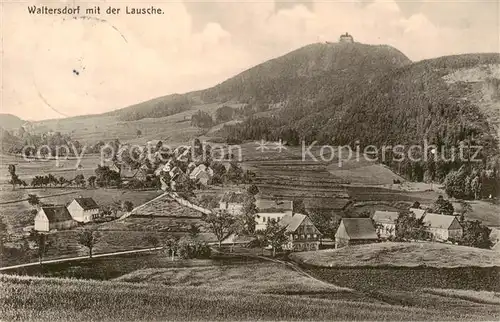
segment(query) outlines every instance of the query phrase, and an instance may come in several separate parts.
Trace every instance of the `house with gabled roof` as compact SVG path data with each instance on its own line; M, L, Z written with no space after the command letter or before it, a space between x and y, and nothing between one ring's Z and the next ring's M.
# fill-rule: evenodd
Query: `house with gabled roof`
M34 228L36 231L47 232L55 229L60 230L70 229L78 225L76 221L72 217L66 207L62 205L53 205L51 206L41 206L36 215L34 221Z
M415 218L418 219L423 218L427 212L427 210L418 208L409 208L409 211L414 214Z
M372 216L372 220L374 221L376 229L377 234L380 238L384 238L395 237L396 226L396 222L398 218L399 214L398 212L388 211L382 211L376 210Z
M297 213L295 214L287 214L280 219L279 223L284 229L289 238L287 244L282 246L284 249L296 251L309 251L318 250L319 248L321 237L321 233L307 215Z
M364 244L369 243L373 243L378 241L378 236L373 222L371 218L343 218L341 221L339 226L335 235L335 248L339 248L351 245Z
M67 207L68 210L71 216L75 221L80 222L86 223L91 221L98 216L99 212L99 206L92 197L85 198L80 196L80 197L74 199Z
M455 216L439 214L431 213L426 213L423 222L427 230L435 240L444 241L451 239L458 239L462 237L463 233L463 229L459 221Z
M289 200L276 200L260 198L256 200L255 205L257 209L256 220L256 230L262 230L266 228L269 221L274 220L278 222L286 215L293 215L293 201Z

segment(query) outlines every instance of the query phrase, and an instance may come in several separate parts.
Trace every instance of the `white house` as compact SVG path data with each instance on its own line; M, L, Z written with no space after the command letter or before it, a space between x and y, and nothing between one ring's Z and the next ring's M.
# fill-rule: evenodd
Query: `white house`
M458 239L462 237L463 233L463 229L459 222L455 216L446 215L431 213L426 213L423 222L427 226L427 230L432 236L435 240L445 241L449 239Z
M86 198L80 197L74 199L68 206L67 208L71 216L75 221L84 223L92 221L99 213L99 207L95 201L91 198Z
M293 201L287 200L279 200L281 201L266 199L257 199L255 204L257 209L256 222L256 230L262 230L266 228L267 224L270 220L274 220L278 222L286 215L293 215Z
M38 231L47 232L54 229L60 230L69 229L76 226L77 222L73 219L65 206L61 205L57 206L41 206L34 220L34 229Z
M382 238L387 238L395 236L396 228L396 221L399 215L399 212L385 211L375 211L372 217L372 219L375 223L377 234Z

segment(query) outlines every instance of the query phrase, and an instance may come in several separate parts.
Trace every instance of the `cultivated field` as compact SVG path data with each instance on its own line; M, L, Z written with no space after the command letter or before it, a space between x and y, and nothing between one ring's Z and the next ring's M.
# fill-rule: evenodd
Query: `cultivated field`
M359 161L355 160L352 160L345 162L340 166L337 164L332 164L328 167L328 171L335 176L353 184L374 185L383 185L392 184L394 180L404 181L404 179L385 166L377 163L368 161L361 158Z
M66 204L72 201L76 197L80 196L85 197L92 197L101 206L106 206L116 202L129 200L136 206L140 205L152 199L161 194L161 192L155 191L139 191L99 188L101 189L55 188L49 188L45 189L18 189L14 191L10 190L2 191L0 194L2 202L8 201L19 200L19 202L4 204L0 204L0 215L8 227L10 233L20 233L23 228L34 224L34 215L29 212L33 209L26 200L29 194L35 194L40 197L43 203L56 204Z

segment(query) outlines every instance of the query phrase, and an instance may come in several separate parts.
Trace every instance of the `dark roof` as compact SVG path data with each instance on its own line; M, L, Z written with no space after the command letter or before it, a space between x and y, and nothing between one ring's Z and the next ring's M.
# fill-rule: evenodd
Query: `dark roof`
M48 207L44 206L41 208L47 217L50 223L51 222L61 222L65 221L72 220L72 217L66 207L61 205L62 206L50 206Z
M293 209L293 202L289 200L278 200L262 199L258 199L255 204L259 212L279 212L292 211Z
M289 232L293 232L299 227L302 222L306 217L306 215L300 214L296 214L290 215L286 215L280 220L279 224L284 227L286 227L286 231Z
M85 210L89 210L99 208L98 204L91 198L90 197L86 198L80 197L82 198L75 198L75 201Z
M352 239L377 239L378 237L375 228L373 224L372 219L368 218L343 218L342 221L346 230L348 236Z

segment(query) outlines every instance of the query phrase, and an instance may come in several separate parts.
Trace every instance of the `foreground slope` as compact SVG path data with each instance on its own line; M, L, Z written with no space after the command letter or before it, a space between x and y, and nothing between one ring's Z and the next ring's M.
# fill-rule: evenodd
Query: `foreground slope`
M101 320L107 321L124 320L142 320L146 321L159 320L253 320L432 320L491 320L498 316L498 308L490 305L479 305L461 300L453 300L448 307L430 308L410 307L364 302L338 300L257 293L234 289L216 290L200 287L169 287L156 284L140 284L111 281L95 281L12 276L0 275L0 285L2 289L0 296L0 316L5 320L20 320L24 321L39 320L64 321Z

